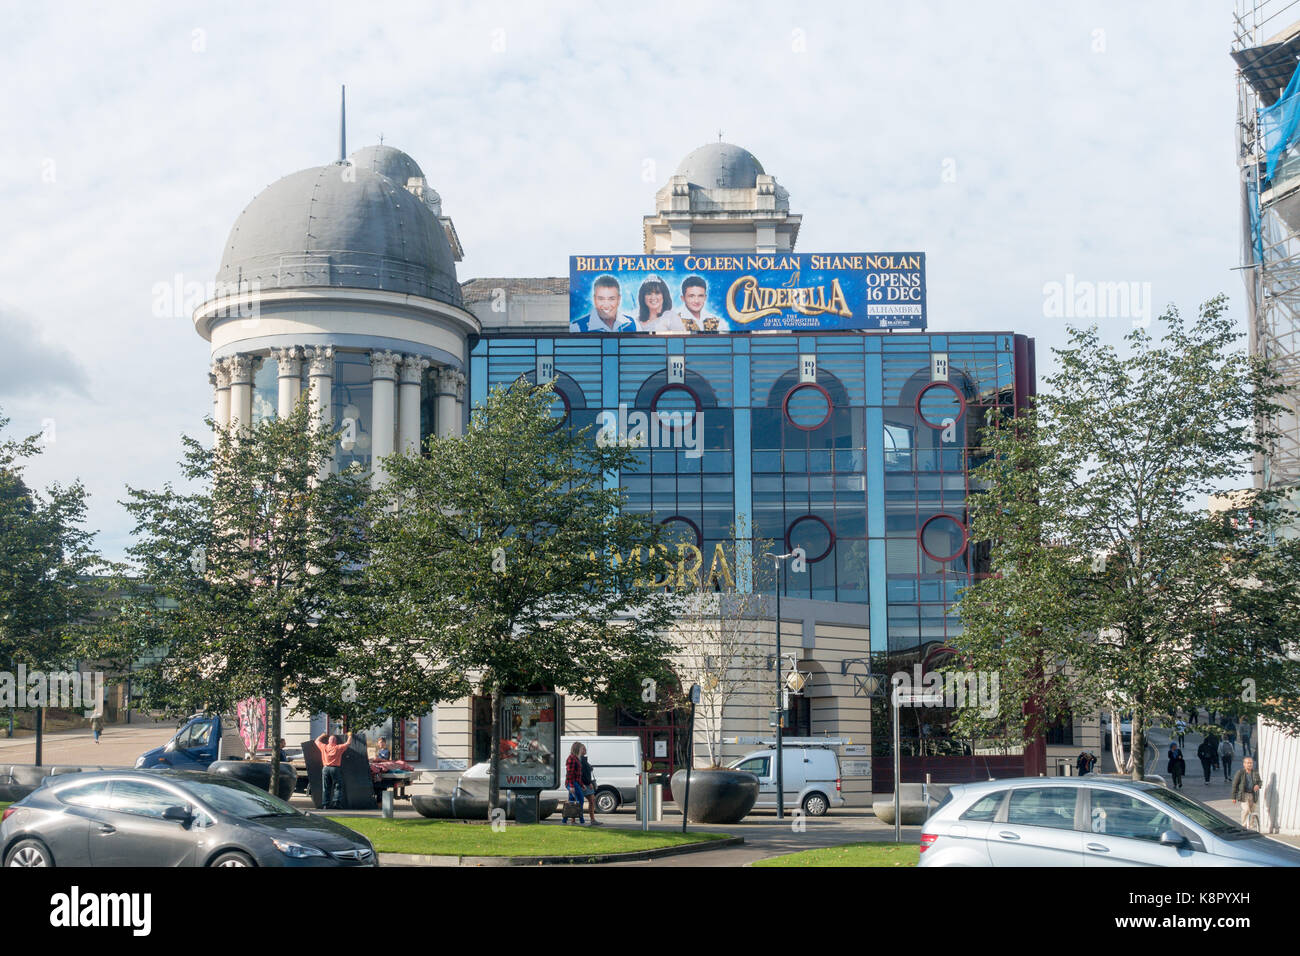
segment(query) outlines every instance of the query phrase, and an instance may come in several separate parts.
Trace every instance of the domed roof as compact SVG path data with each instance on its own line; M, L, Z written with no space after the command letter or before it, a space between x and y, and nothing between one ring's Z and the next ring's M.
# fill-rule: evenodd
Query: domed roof
M752 153L736 145L718 142L705 145L688 154L679 165L675 174L685 176L690 183L706 188L755 188L757 176L765 173L762 165Z
M405 187L410 178L424 178L424 173L414 159L404 152L391 146L377 145L365 147L354 152L350 157L350 161L359 168L367 169L384 175Z
M462 301L451 248L437 216L422 201L387 176L358 164L335 163L299 171L283 178L261 191L237 218L227 241L216 281L231 285L257 283L260 289L326 286L383 290L425 297L457 305Z

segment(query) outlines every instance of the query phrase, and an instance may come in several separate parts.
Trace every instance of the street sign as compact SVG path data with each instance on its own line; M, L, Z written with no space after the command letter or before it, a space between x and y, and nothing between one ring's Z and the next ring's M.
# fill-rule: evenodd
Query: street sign
M846 759L841 761L841 775L846 778L851 777L871 777L871 759Z
M943 694L909 693L895 692L894 699L897 706L942 706L944 701Z

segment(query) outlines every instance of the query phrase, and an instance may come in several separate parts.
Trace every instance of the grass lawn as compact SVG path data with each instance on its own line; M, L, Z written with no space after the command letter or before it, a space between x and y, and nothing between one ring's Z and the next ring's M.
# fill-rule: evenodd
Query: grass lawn
M761 867L869 867L916 866L919 859L919 845L869 842L847 844L839 846L815 849L776 857L755 862L752 866Z
M689 833L567 826L557 824L519 825L509 823L502 832L495 832L485 823L469 823L451 820L405 819L397 820L363 817L334 817L336 821L366 836L379 852L455 856L539 856L592 855L653 849L722 839L725 835L710 833Z
M2 811L6 808L12 804L9 802L0 801L0 811Z

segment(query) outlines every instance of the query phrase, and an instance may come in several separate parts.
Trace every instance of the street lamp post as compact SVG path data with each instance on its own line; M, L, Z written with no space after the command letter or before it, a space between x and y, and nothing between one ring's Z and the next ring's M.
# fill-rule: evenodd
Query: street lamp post
M777 806L777 819L784 819L783 737L783 723L785 714L784 701L785 686L782 665L781 625L782 570L784 561L796 555L797 551L781 555L777 555L767 552L764 557L771 557L774 561L776 573L776 654L774 660L774 669L776 674L777 694L776 748Z

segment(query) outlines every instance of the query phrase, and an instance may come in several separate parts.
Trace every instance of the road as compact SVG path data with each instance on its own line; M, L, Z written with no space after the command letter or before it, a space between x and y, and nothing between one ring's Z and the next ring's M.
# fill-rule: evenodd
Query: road
M101 736L101 743L95 744L90 729L76 729L48 733L43 736L43 765L132 766L141 753L164 744L174 735L179 722L147 722L107 726ZM27 736L8 738L0 735L0 764L32 764L35 756L35 738L29 732Z

